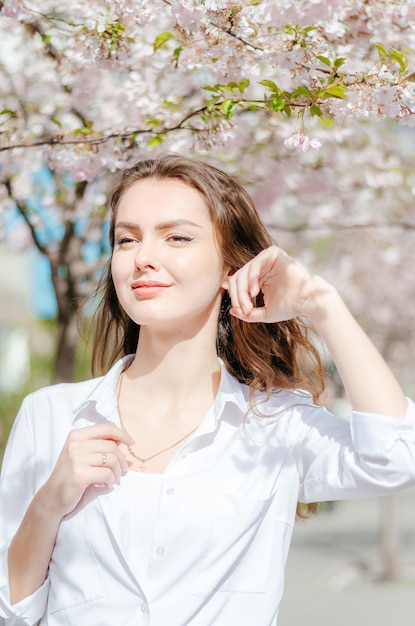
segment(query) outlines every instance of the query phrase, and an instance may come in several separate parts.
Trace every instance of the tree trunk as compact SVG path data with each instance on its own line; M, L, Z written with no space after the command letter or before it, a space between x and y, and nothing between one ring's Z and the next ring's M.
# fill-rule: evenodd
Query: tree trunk
M396 521L396 504L394 495L389 495L379 499L380 513L380 536L381 558L381 565L380 580L387 582L394 581L399 578L399 539Z
M68 250L64 249L64 254L60 254L57 260L51 260L52 279L57 300L58 312L57 347L55 365L53 376L53 382L70 382L74 379L77 346L79 338L78 323L79 299L79 281L75 278L72 266L79 256L77 249L79 245L74 239L74 256L68 255Z
M62 319L59 315L58 322L57 349L53 377L53 382L69 382L73 380L75 371L76 353L79 336L78 327L78 317L76 307L73 311L72 308L66 316Z
M400 555L401 547L399 533L396 518L396 497L392 494L379 499L379 509L380 517L379 521L380 537L380 547L381 565L380 580L387 582L399 580L400 574ZM391 328L384 340L381 352L386 361L395 343L405 339L406 335L406 328Z

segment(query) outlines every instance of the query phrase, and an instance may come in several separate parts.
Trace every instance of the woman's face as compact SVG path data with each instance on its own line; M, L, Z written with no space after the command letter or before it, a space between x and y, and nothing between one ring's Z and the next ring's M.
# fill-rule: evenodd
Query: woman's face
M206 323L210 319L216 324L222 295L226 280L222 259L212 223L203 196L196 190L180 181L171 179L161 180L147 178L134 183L122 196L116 212L114 236L115 241L111 265L113 281L120 304L131 319L141 326L162 325L165 330L176 328L178 322L188 331Z

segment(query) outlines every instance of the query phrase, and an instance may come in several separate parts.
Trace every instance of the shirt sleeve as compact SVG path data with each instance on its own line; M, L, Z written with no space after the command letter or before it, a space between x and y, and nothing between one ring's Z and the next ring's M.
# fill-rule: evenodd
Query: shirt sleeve
M49 585L48 578L42 586L31 595L14 605L10 604L8 569L8 547L22 520L26 511L36 492L36 453L30 417L29 402L25 399L13 425L6 448L0 478L0 626L31 626L37 623L44 613L46 607Z
M303 435L295 446L295 454L300 476L299 500L303 502L317 502L384 495L394 491L415 486L415 403L408 398L408 406L404 420L375 414L353 411L350 421L333 415L318 407L306 409L301 420Z
M49 581L47 578L42 586L31 595L11 606L10 602L9 587L7 574L8 570L7 561L8 543L0 547L0 626L32 626L37 623L42 616L46 606L49 589Z

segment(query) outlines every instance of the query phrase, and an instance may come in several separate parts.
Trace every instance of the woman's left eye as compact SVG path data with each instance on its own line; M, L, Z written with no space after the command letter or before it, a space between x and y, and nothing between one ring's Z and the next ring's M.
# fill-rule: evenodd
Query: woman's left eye
M177 243L179 244L189 242L190 242L194 239L192 237L181 235L168 235L167 240L173 243Z

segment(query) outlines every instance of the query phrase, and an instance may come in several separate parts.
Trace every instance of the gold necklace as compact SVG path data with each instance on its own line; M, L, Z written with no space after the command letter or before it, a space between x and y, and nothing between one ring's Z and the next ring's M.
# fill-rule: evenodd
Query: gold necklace
M140 471L143 472L147 469L146 464L149 461L155 458L165 452L175 447L181 443L187 438L191 436L199 428L197 426L189 432L180 439L162 450L146 458L141 458L133 451L131 446L126 446L131 456L133 457L141 463ZM125 429L121 414L120 407L120 397L122 380L124 372L124 370L119 377L117 399L118 412L120 420L121 426Z

